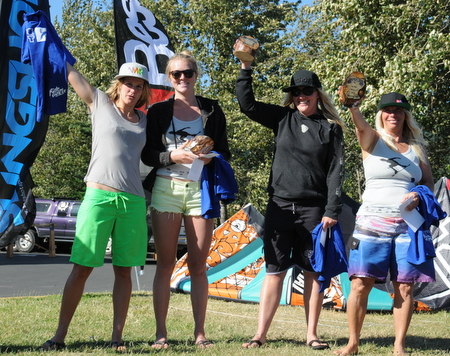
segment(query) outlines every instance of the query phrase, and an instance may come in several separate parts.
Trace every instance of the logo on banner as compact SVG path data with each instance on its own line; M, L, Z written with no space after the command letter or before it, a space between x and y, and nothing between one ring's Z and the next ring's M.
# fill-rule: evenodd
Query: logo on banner
M167 85L165 73L165 68L168 60L174 53L171 49L170 41L163 27L150 10L141 5L138 0L115 0L116 35L117 39L118 49L117 48L119 66L124 63L129 62L137 62L147 66L149 70L149 84L163 87Z

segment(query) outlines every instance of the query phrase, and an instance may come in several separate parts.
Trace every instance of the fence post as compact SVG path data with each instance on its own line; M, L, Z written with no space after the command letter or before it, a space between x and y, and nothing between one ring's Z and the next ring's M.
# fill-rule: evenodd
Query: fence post
M54 225L52 222L49 226L50 227L50 231L49 250L49 257L55 257L56 255L55 237L54 230Z
M9 244L7 247L7 252L6 257L8 258L12 258L13 256L13 252L14 244Z

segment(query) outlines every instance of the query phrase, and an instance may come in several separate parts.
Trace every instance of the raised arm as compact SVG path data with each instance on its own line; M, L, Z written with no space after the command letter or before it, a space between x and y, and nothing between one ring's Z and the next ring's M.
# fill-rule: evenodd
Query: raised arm
M349 108L352 120L355 126L356 134L360 145L363 152L363 160L366 154L370 154L372 151L378 139L378 133L370 125L364 118L358 106Z
M66 63L67 69L68 80L74 89L77 94L87 105L91 109L94 99L95 88L74 68L68 63Z

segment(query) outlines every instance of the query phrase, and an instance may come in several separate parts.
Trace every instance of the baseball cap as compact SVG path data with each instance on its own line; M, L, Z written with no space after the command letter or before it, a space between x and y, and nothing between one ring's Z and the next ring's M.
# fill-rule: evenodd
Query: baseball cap
M292 90L294 88L301 86L307 86L317 88L322 88L321 82L320 81L318 77L314 72L306 70L300 70L296 72L295 72L293 76L291 78L291 82L289 87L282 88L283 92L288 92Z
M121 65L119 72L120 73L114 77L118 79L126 77L134 77L142 79L149 83L148 76L148 69L144 65L134 62L129 62Z
M378 105L378 110L380 110L385 107L392 106L396 106L404 108L410 111L411 107L405 96L399 93L395 92L392 92L382 95L380 101Z

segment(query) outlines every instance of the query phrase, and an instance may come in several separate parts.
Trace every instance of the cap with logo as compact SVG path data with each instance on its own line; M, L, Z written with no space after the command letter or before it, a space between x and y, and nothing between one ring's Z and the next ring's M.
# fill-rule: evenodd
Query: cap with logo
M322 88L321 82L320 81L318 77L314 72L306 70L298 70L291 78L291 82L289 87L282 88L283 92L288 92L297 87L301 86L305 87L306 86L317 88Z
M144 65L134 62L129 62L121 65L119 72L120 73L114 77L118 79L126 77L134 77L142 79L149 83L148 74L148 69Z
M399 93L395 92L390 92L392 93L383 94L378 105L378 110L380 110L385 107L391 106L395 106L404 108L410 111L411 107L405 96Z

